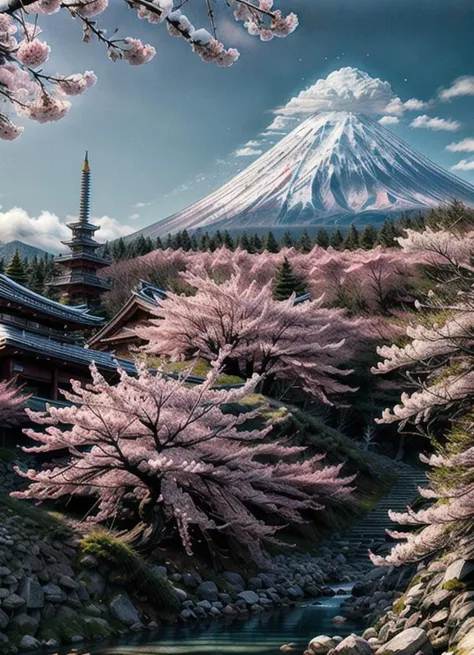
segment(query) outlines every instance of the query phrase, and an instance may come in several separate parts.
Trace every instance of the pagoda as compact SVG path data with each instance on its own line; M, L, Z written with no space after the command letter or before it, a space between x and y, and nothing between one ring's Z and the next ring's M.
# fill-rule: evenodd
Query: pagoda
M104 279L97 275L98 270L111 264L111 260L97 253L97 251L102 245L94 239L94 233L100 228L90 222L90 181L91 175L87 150L82 170L82 177L79 218L76 222L68 223L67 227L72 231L72 239L61 242L71 250L68 254L55 257L55 261L62 269L62 273L48 285L59 290L61 300L71 304L82 303L90 307L97 304L101 293L110 289L110 284Z

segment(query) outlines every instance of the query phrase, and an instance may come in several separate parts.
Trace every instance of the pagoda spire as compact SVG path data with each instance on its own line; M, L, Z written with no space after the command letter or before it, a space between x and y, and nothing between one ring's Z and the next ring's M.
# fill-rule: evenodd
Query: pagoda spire
M86 151L82 169L81 191L80 202L79 220L83 223L89 223L90 201L90 168L88 156L88 151Z

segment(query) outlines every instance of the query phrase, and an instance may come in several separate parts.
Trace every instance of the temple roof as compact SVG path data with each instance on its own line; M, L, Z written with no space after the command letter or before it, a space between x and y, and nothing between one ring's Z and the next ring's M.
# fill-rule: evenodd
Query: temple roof
M101 317L90 315L86 306L68 306L49 299L19 284L3 274L0 274L0 299L4 299L30 308L44 314L65 320L63 321L90 326L96 326L101 325L105 320Z
M123 329L120 338L126 338L124 323L131 318L138 308L151 315L153 311L168 296L165 291L147 282L140 280L139 284L135 287L129 299L121 309L113 316L111 320L96 333L87 343L92 347L110 339L110 335L115 333L122 325ZM129 332L129 336L134 337L132 328Z
M70 365L75 364L88 367L93 361L100 369L117 370L117 363L128 373L137 373L134 364L128 360L116 358L110 353L92 350L74 344L64 343L24 330L11 326L0 324L0 348L8 346L20 350L63 361Z

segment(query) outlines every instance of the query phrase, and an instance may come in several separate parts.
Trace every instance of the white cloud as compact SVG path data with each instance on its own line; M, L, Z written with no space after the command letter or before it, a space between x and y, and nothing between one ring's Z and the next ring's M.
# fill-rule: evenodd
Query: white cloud
M70 239L71 233L64 223L53 213L43 210L38 217L30 216L25 209L14 207L8 211L0 212L0 241L7 242L15 240L19 240L27 244L55 253L60 251L64 252L66 248L60 241ZM97 240L103 242L129 234L134 231L133 227L118 223L116 219L106 216L98 218L93 218L92 222L100 227L96 234ZM69 220L74 219L74 217L68 217Z
M253 147L243 146L245 147L239 149L235 151L235 156L238 157L244 157L261 155L264 152L260 149L252 148Z
M474 96L474 76L463 76L458 78L446 89L442 89L439 93L439 97L441 100L448 101L454 98L462 96Z
M153 202L137 202L135 205L136 208L142 208L147 207L153 204L151 203Z
M416 128L429 129L439 131L456 131L461 128L461 123L455 120L436 117L430 117L425 114L417 117L410 123L410 127Z
M446 150L453 152L474 152L474 138L467 138L458 142L454 142L446 146Z
M461 159L458 163L451 167L451 170L456 170L467 171L474 170L474 160Z
M250 147L260 147L261 145L261 143L259 141L255 140L249 140L245 145L245 146Z
M389 116L384 116L379 119L378 122L383 125L392 125L396 124L400 122L400 120L397 116L393 116L387 115Z
M140 214L136 213L133 214L128 217L130 221L131 220L136 220L140 218Z
M356 68L346 67L330 73L325 79L320 79L314 84L293 98L283 107L275 111L276 114L286 116L300 116L320 111L349 111L375 115L393 113L401 115L407 110L420 109L425 106L423 102L414 98L404 102L396 96L389 82L383 81L378 78L373 78L367 73Z

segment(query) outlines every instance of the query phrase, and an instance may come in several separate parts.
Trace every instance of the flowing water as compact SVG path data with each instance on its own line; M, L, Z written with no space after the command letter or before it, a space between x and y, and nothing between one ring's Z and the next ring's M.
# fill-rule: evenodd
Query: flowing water
M185 655L190 654L205 655L250 654L261 655L281 655L280 647L284 644L294 643L294 648L291 652L297 655L301 654L312 637L321 634L346 636L352 632L361 632L361 625L348 621L342 624L333 623L332 619L339 614L340 603L348 596L339 595L328 598L322 598L284 610L275 610L271 612L229 622L223 621L201 622L194 624L178 624L162 627L154 633L138 634L116 643L89 647L86 654L95 655ZM348 589L347 585L335 585L335 589Z

